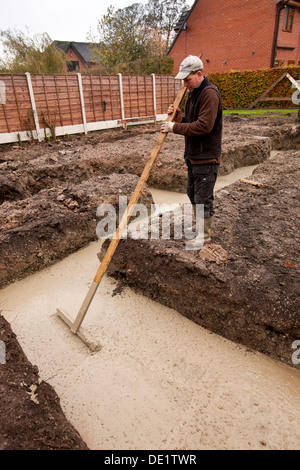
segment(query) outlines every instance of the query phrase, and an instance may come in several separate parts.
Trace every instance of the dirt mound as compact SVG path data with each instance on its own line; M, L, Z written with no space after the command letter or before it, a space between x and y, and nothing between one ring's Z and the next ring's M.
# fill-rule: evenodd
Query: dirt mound
M98 134L54 142L37 144L32 147L23 147L0 153L0 204L6 200L14 200L27 198L43 189L50 188L60 185L79 184L97 175L122 174L132 174L140 176L157 139L153 125L152 128L141 129L139 135L136 131L119 131L103 134ZM267 160L271 150L277 149L298 148L300 141L299 125L293 120L281 120L273 119L260 121L242 118L237 121L225 120L223 140L222 161L220 175L228 174L238 167L257 164ZM148 182L149 186L176 191L186 192L186 167L183 159L184 139L171 133L166 140L156 164L152 170Z
M0 207L0 217L2 221L0 229L0 288L5 285L52 264L96 239L96 214L97 208L101 203L112 204L118 210L119 196L130 196L136 186L138 179L135 175L112 175L103 177L96 176L85 181L78 185L70 184L66 186L59 185L49 189L44 189L28 198L4 202ZM147 205L151 204L152 198L149 192L145 191L140 200Z
M53 387L39 378L38 369L28 361L11 328L4 318L0 314L0 340L5 342L6 348L6 364L0 364L0 390L1 394L0 411L0 450L89 450L78 433L66 418L61 408L59 399Z

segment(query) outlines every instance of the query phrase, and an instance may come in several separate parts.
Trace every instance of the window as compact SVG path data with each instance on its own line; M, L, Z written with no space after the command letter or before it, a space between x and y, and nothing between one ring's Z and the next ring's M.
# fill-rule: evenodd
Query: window
M294 15L295 9L290 7L286 7L284 13L283 27L283 31L291 32L292 30Z
M79 71L79 61L68 61L67 64L67 68L69 72L75 71Z
M284 60L276 59L274 63L274 67L280 67L284 66Z

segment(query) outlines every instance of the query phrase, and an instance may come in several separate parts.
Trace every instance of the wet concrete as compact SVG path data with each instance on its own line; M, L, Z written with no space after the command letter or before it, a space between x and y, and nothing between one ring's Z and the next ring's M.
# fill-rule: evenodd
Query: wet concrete
M189 320L177 312L125 287L120 293L116 281L105 276L84 321L83 328L101 343L102 350L93 355L54 313L59 306L75 317L99 264L96 254L100 248L99 242L95 242L58 263L0 291L0 302L5 316L11 324L29 360L38 366L41 378L51 384L58 394L65 414L78 431L90 449L111 450L142 450L257 449L300 449L299 417L300 402L299 392L300 372L212 333Z

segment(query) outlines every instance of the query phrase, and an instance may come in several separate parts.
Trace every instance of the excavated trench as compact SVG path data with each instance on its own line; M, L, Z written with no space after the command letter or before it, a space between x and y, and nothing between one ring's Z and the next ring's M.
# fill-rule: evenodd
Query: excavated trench
M298 121L291 117L280 119L255 119L234 116L225 119L222 161L219 175L225 175L242 166L259 165L252 176L257 186L240 181L216 193L216 212L213 243L209 250L199 252L186 252L183 240L123 240L114 257L109 272L150 297L177 310L212 331L290 364L292 342L300 336L300 326L298 314L298 249L299 200L298 193L300 133ZM146 127L137 130L95 134L22 148L1 149L0 214L2 222L0 232L0 288L52 264L96 239L97 207L103 203L113 204L118 209L119 195L130 197L157 138L157 129ZM172 134L168 137L149 179L140 201L149 208L153 200L149 187L185 193L186 169L182 156L184 143L181 137ZM272 150L278 150L273 158L269 158Z
M152 239L150 229L148 239L132 239L122 240L109 268L109 274L154 300L174 309L200 325L222 336L291 365L291 345L300 338L299 297L299 191L298 187L299 171L294 171L299 163L300 151L285 151L278 153L267 162L258 166L251 177L218 191L215 198L216 211L212 242L200 251L185 251L185 239L176 239L174 224L170 240ZM256 181L258 186L246 183Z
M294 367L300 366L291 363L292 343L300 337L299 308L299 178L300 134L299 123L292 116L281 119L252 119L234 116L225 119L221 176L230 175L233 170L250 165L257 166L252 176L235 183L216 192L216 213L212 244L199 252L185 251L184 240L127 239L121 241L109 269L109 274L119 281L113 296L126 285L163 304L174 308L181 314L219 335L254 349ZM156 140L158 130L150 126L126 131L103 132L19 148L1 146L0 152L0 288L4 287L56 263L96 240L97 208L101 203L110 203L118 209L119 195L129 196L133 191ZM65 416L58 397L51 385L40 379L37 368L29 362L8 322L0 315L0 340L6 343L7 365L0 368L0 387L3 398L0 408L1 422L0 449L87 449L87 445ZM275 414L283 430L275 426L263 392L260 405L258 395L253 403L235 400L221 424L225 403L209 402L209 392L201 393L199 411L194 407L198 394L192 395L191 418L186 417L186 403L182 404L184 415L179 423L179 441L174 434L174 448L224 447L245 445L251 448L270 448L288 432L290 423L281 422L288 404L294 412L298 407L287 403L285 390L279 383L274 397L276 404L281 394L284 409ZM55 384L62 395L71 393L71 404L64 407L92 447L103 449L103 442L117 449L120 442L128 449L123 433L129 428L132 432L132 447L149 445L148 429L138 421L143 410L134 401L132 411L134 424L127 422L133 388L127 398L123 396L126 417L124 427L120 414L113 419L115 410L119 414L120 388L115 395L105 387L123 378L124 372L119 362L127 368L136 363L146 377L147 388L151 373L147 356L146 367L129 353L127 363L121 351L117 352L117 369L108 347L108 366L105 370L105 358L101 357L100 371L104 368L108 384L100 382L104 392L100 405L100 421L85 420L95 389L94 361L86 377L87 385L81 383L88 362L84 354L84 371L79 368L77 381L67 358L67 369L79 394L77 412L73 413L77 395L65 390L64 375L59 375ZM149 210L155 196L168 203L181 198L185 192L186 172L182 158L184 141L178 136L169 135L140 200ZM201 357L196 363L192 357L190 367L184 367L180 374L180 386L186 370L198 365L192 376L203 378L206 363ZM153 429L164 419L168 422L172 400L166 393L166 412L159 408L158 423L154 412ZM163 444L164 430L159 433L157 448L172 448L172 434L177 425L171 425L170 439ZM31 293L16 283L15 294L20 304ZM230 364L229 369L240 387L242 367ZM188 427L185 434L185 422L196 421L200 415L203 430ZM67 338L60 327L56 347L60 351ZM188 377L188 388L183 387L184 401L191 392L193 379ZM82 351L77 344L74 352L77 371ZM18 331L23 336L25 318L20 314ZM42 296L36 307L42 309L50 301ZM224 395L230 402L226 378L219 386L225 388ZM101 444L96 443L104 422L106 428ZM243 427L243 412L250 427L250 435ZM48 348L49 338L41 332L38 341L45 341ZM45 359L47 368L53 354L48 349ZM176 424L180 415L177 402L174 406ZM181 397L172 389L172 397L175 401ZM289 447L291 440L289 435L282 445ZM105 414L105 399L112 421ZM83 408L84 418L78 417L78 408ZM137 440L136 425L143 438ZM154 393L159 384L150 382ZM40 311L37 315L39 323L44 321ZM283 373L282 369L275 369L272 374ZM238 423L234 421L236 409L239 416ZM200 387L197 380L194 385L198 393ZM273 389L266 394L273 399ZM91 386L85 402L89 380ZM82 270L81 265L69 269ZM149 314L143 312L144 323ZM140 355L141 343L135 354ZM10 317L19 316L12 311ZM252 393L242 393L244 398ZM146 420L152 418L145 412ZM85 391L80 395L81 385Z

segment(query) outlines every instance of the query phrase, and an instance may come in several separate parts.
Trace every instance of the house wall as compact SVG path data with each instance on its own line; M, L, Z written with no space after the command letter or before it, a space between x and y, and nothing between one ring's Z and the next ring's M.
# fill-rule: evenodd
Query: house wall
M300 8L295 8L294 18L293 23L292 31L291 32L283 30L284 16L284 10L281 12L279 28L277 44L277 48L276 61L280 62L283 65L288 65L289 61L293 61L295 65L300 65ZM293 50L284 48L286 47L294 47Z
M223 0L198 0L187 22L187 29L181 32L169 54L174 60L174 73L176 73L182 60L189 54L201 56L205 72L228 72L232 70L250 70L270 67L276 12L276 6L269 0Z
M78 55L74 49L70 46L67 51L66 53L67 57L67 60L72 62L75 61L79 62L79 68L78 72L82 71L82 70L86 69L85 63L82 60ZM67 65L65 65L65 71L67 71Z

